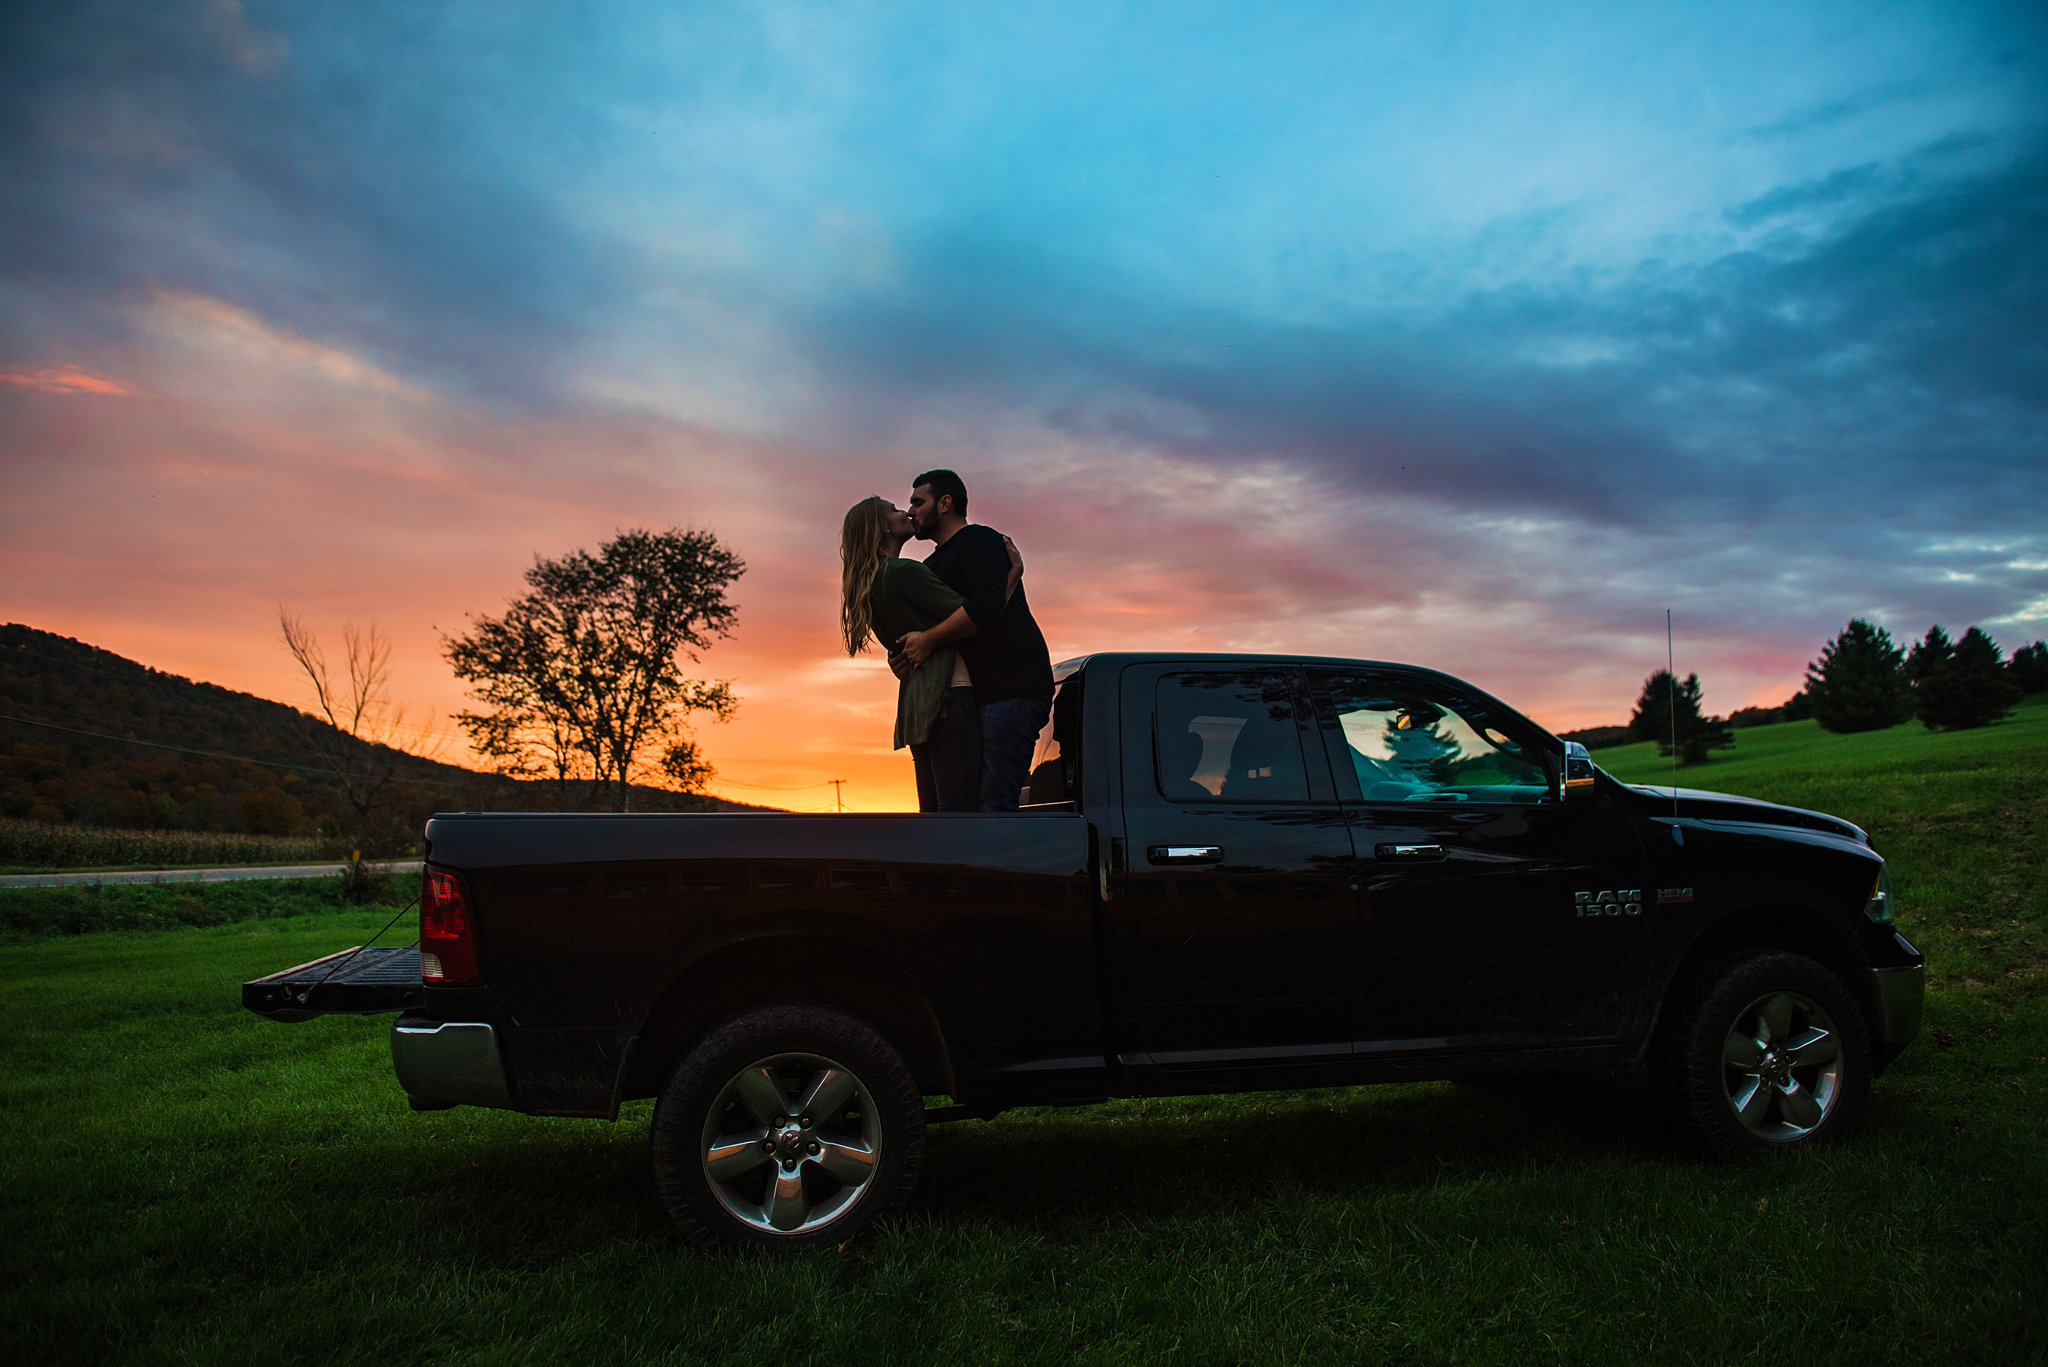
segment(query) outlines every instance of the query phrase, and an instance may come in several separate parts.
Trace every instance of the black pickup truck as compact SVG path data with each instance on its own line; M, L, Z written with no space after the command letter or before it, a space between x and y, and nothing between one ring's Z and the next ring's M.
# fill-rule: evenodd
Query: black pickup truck
M1556 1073L1648 1074L1673 1114L1708 1149L1730 1154L1814 1145L1853 1125L1872 1081L1919 1029L1923 958L1894 928L1886 867L1859 828L1830 816L1717 794L1627 785L1499 700L1442 673L1397 664L1271 656L1098 654L1059 666L1057 698L1016 815L438 815L428 824L418 946L346 952L245 984L244 1005L279 1020L395 1010L392 1061L415 1110L484 1105L539 1115L615 1118L623 1101L657 1097L651 1145L661 1193L680 1228L704 1240L788 1249L853 1237L912 1198L928 1121L1125 1097Z

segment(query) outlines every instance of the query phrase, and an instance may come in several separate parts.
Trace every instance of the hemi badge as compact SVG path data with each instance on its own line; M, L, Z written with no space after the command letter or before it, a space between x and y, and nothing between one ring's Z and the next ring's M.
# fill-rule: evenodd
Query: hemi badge
M1657 899L1658 904L1675 903L1690 903L1694 901L1694 893L1692 888L1688 887L1659 889Z

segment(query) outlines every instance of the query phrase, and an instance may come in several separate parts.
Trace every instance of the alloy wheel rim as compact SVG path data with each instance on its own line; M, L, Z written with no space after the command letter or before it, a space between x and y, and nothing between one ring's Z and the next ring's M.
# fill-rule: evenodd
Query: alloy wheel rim
M1816 1130L1832 1110L1841 1083L1842 1049L1832 1020L1815 1002L1800 993L1778 992L1759 997L1738 1013L1722 1048L1722 1069L1726 1100L1742 1125L1759 1139L1771 1142L1795 1142Z
M708 1111L702 1136L701 1161L709 1185L728 1212L743 1223L768 1235L795 1236L818 1230L839 1218L857 1202L874 1178L881 1150L880 1119L867 1089L849 1069L821 1055L793 1051L764 1058L739 1071L725 1084Z

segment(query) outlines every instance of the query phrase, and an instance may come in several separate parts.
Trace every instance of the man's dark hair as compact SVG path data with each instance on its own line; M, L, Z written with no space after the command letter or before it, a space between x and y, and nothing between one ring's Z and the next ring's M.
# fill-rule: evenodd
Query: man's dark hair
M929 486L935 503L941 496L952 496L954 513L964 517L968 506L968 497L964 481L951 469L934 469L918 476L911 482L913 490L920 486Z

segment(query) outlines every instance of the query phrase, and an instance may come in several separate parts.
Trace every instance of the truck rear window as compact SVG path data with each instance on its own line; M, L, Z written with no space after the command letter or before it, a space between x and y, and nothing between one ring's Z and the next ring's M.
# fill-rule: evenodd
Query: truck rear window
M1160 794L1175 801L1226 802L1307 801L1307 786L1292 690L1286 675L1277 672L1230 670L1165 674L1158 680L1156 700L1156 753Z

